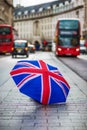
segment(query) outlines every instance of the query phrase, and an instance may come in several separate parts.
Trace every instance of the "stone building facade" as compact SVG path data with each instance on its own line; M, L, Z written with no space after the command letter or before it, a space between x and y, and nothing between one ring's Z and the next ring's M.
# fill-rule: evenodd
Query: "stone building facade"
M87 39L87 0L84 0L84 21L83 34L86 39Z
M15 8L14 13L14 25L17 30L18 30L19 38L26 39L31 40L29 41L35 42L36 40L41 43L43 39L47 39L47 40L52 42L54 38L54 36L56 24L59 18L76 18L80 19L81 27L81 35L83 38L84 22L85 13L84 6L84 0L57 0L57 1L46 3L34 6L26 7L22 7L22 6ZM87 27L86 24L85 26Z
M14 10L13 4L13 0L0 0L0 24L4 24L2 23L7 24L13 25L13 8Z

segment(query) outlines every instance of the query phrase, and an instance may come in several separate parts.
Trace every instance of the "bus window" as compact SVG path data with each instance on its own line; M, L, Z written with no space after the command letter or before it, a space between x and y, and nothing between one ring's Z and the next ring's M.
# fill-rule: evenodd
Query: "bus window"
M9 34L11 33L10 28L6 27L2 27L1 29L0 27L0 34L4 35Z
M79 26L77 21L75 20L70 21L72 20L61 20L63 21L59 22L59 29L78 29L78 25Z

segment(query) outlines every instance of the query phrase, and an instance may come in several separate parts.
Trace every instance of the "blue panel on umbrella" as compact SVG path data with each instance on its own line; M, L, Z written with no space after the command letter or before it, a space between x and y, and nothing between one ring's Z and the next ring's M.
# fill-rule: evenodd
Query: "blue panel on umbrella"
M28 60L23 60L25 61L21 60L23 61L17 61L22 63L24 63L22 62L28 63L32 65L34 65L38 67L40 67L39 62L36 61L38 60L30 60L32 61ZM27 64L26 63L26 65L27 65Z
M40 80L41 82L41 77L39 77L41 76L37 77L28 82L21 88L20 89L21 92L30 97L34 99L35 99L40 102L41 98L41 84Z
M20 83L21 81L22 80L27 76L30 74L20 74L22 75L17 75L13 77L14 81L15 81L16 85Z
M60 83L59 85L57 84L56 83L52 78L51 80L51 95L50 99L49 104L51 104L55 102L56 103L65 102L66 100L66 99L63 92L61 86L60 88Z
M50 71L51 70L58 70L58 68L52 66L47 64Z

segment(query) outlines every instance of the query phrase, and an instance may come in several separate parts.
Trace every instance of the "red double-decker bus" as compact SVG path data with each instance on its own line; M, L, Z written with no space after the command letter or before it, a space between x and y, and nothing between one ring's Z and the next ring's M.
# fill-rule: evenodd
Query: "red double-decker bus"
M56 43L56 52L55 50L56 55L61 55L59 56L64 55L78 56L80 53L80 21L77 19L70 19L66 18L68 19L59 19L56 26L56 31L55 35Z
M0 24L0 53L11 53L12 52L13 42L13 29L11 25L4 24Z

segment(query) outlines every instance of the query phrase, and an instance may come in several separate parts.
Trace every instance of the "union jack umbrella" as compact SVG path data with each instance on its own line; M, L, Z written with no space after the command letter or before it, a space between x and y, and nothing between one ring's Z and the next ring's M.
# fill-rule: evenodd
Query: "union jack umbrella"
M41 60L35 61L37 60L26 60L24 61L18 61L16 65L14 67L10 73L13 79L21 93L22 93L41 103L44 104L62 103L66 102L66 99L68 95L70 87L67 82L57 68L48 64Z

